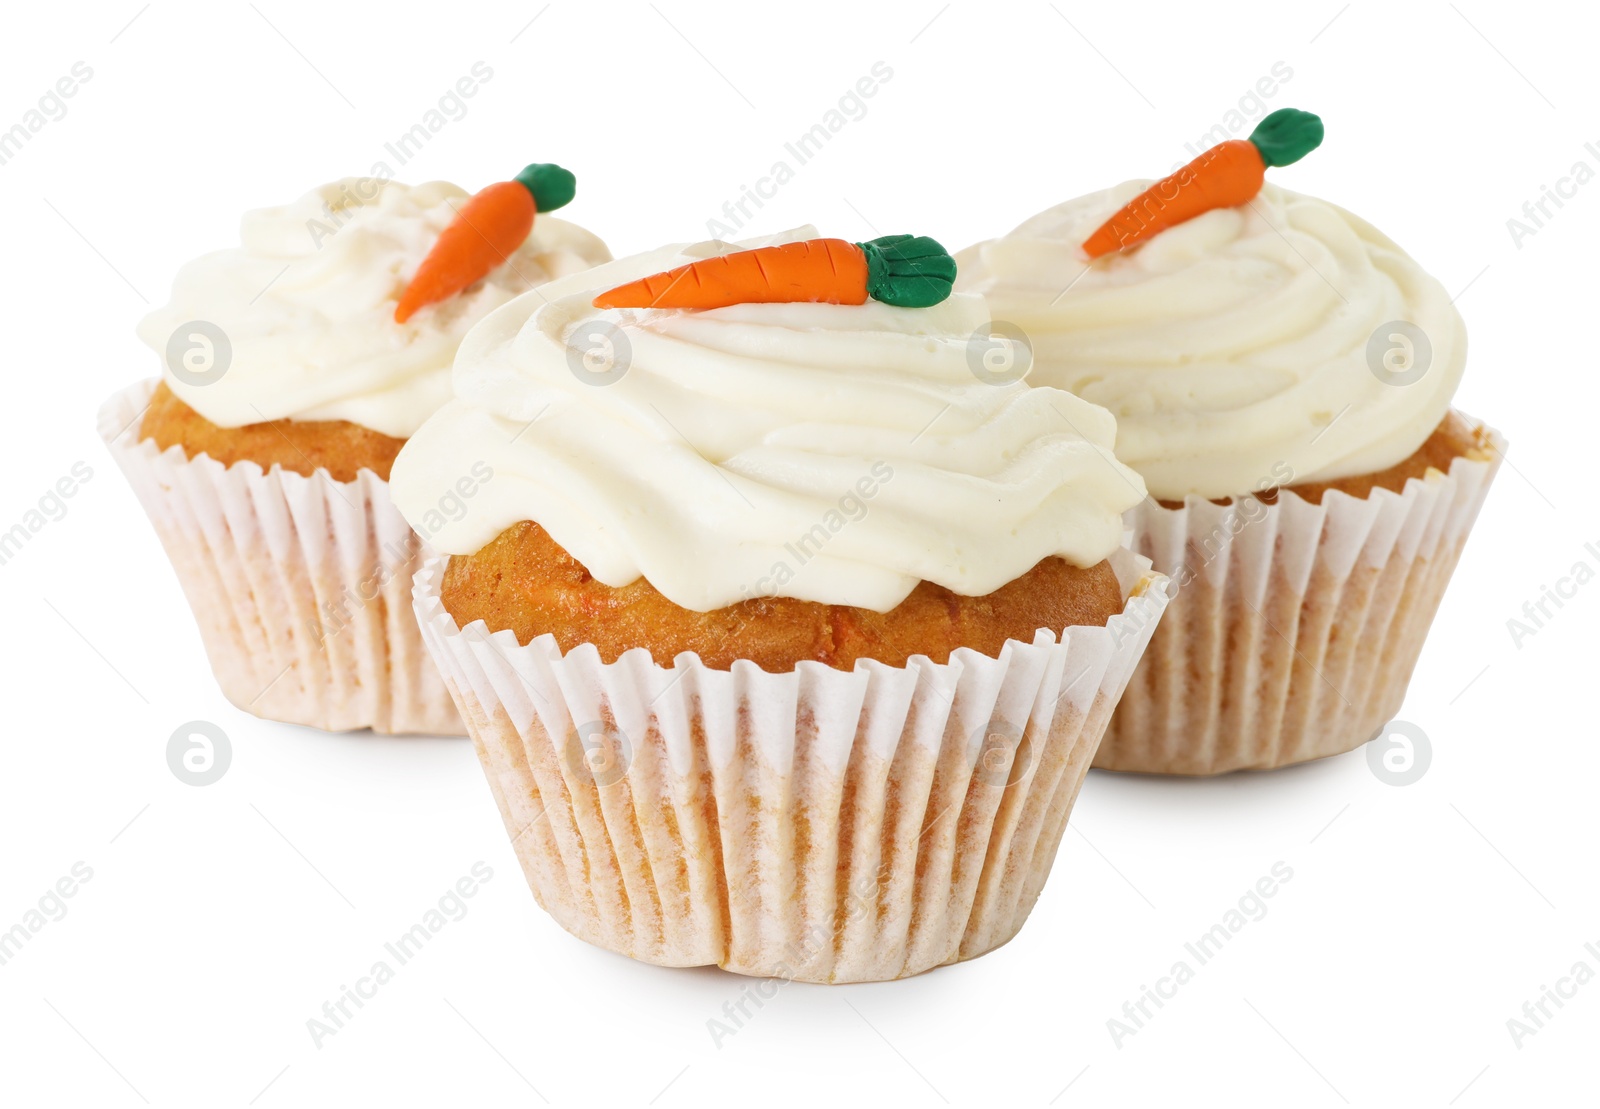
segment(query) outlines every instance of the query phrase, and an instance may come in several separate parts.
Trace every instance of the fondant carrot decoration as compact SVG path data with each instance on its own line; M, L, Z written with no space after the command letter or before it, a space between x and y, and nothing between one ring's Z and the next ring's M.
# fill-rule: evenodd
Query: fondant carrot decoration
M1286 107L1268 114L1246 139L1231 139L1212 147L1173 174L1157 182L1123 207L1081 245L1091 259L1132 246L1162 231L1214 209L1240 205L1255 197L1263 185L1266 167L1291 165L1320 145L1325 131L1318 115Z
M523 244L532 228L536 213L552 211L570 202L575 192L575 178L570 172L555 164L533 164L524 168L513 180L492 184L472 196L460 209L423 260L398 303L393 318L402 324L420 309L458 294L503 263Z
M932 238L893 234L858 244L839 239L825 238L747 250L697 261L610 289L592 301L597 308L717 308L743 303L782 303L815 302L862 305L869 297L899 307L929 307L949 297L956 271L954 259Z

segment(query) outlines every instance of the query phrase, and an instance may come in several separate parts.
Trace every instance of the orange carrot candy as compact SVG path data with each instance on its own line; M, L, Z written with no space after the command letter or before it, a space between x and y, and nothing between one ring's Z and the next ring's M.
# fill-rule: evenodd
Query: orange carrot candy
M1266 167L1291 165L1319 146L1325 134L1322 122L1317 115L1286 107L1268 114L1246 139L1232 139L1213 146L1173 174L1155 183L1119 210L1081 245L1091 259L1132 246L1169 228L1214 209L1242 205L1257 195L1263 184Z
M500 182L482 189L463 204L425 257L399 301L393 318L401 324L422 308L458 294L504 263L523 243L531 231L536 213L552 211L567 204L575 194L575 175L555 164L530 164L510 181Z
M744 303L794 303L813 302L860 305L870 298L899 307L929 307L949 297L956 271L955 261L939 243L925 236L890 235L859 244L829 237L742 251L701 260L610 289L593 299L596 308L715 308Z

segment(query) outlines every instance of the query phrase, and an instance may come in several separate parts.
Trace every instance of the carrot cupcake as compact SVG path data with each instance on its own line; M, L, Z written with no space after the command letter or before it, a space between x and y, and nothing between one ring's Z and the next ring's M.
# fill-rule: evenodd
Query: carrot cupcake
M219 683L231 702L258 716L328 729L463 734L463 726L419 638L407 592L424 544L390 503L387 478L402 443L451 395L449 369L463 335L483 316L544 282L610 259L603 242L576 226L542 214L572 197L572 175L556 166L531 166L515 179L472 196L442 181L413 187L374 178L346 179L314 190L288 206L246 213L239 247L199 257L178 271L170 302L141 321L138 335L163 359L163 377L122 390L101 407L99 429L143 504L180 578ZM438 512L456 514L492 474L475 470L439 499Z
M1143 476L1151 496L1129 514L1134 546L1181 588L1132 682L1095 761L1109 769L1196 775L1283 765L1345 752L1371 739L1399 708L1426 633L1496 469L1503 444L1493 431L1450 408L1466 359L1465 326L1442 286L1386 236L1340 207L1263 182L1267 167L1290 164L1322 141L1322 124L1311 114L1288 109L1268 115L1249 140L1223 142L1161 182L1134 181L1063 204L959 255L959 287L987 295L994 318L1026 333L1035 361L1030 381L1065 389L1112 410L1118 421L1117 456Z
M893 979L985 953L1015 935L1037 897L1102 729L1166 601L1161 578L1120 546L1123 512L1144 495L1140 479L1111 456L1115 427L1106 411L1056 390L981 385L968 370L968 340L988 317L980 297L948 294L955 265L932 241L898 236L857 245L803 231L735 253L719 242L673 247L606 265L505 305L468 335L456 364L456 396L411 438L394 465L395 503L449 558L429 561L416 578L417 619L473 736L510 836L538 901L576 937L645 961L827 982ZM498 476L451 522L429 516L452 475L481 462Z

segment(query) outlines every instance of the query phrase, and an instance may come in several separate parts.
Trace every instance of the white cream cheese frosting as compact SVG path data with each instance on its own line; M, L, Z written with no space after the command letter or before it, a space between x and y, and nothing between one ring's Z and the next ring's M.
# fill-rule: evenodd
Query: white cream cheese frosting
M400 325L392 318L398 298L468 193L445 181L413 186L370 178L350 178L314 189L290 205L247 212L241 223L241 246L198 257L178 270L169 303L146 316L137 327L140 338L163 357L166 382L176 395L212 422L228 428L275 419L346 420L393 437L407 437L451 395L449 370L461 338L485 315L533 287L611 259L602 240L573 224L540 213L529 237L509 260L460 295L430 306ZM196 320L218 327L231 350L200 383L183 380L168 361L168 348L175 332Z
M1443 287L1395 244L1364 221L1331 204L1268 184L1245 206L1215 210L1162 232L1132 250L1087 261L1080 243L1150 182L1132 181L1043 211L1003 238L976 245L958 255L957 288L985 294L995 319L1023 329L1033 349L1032 382L1065 389L1111 410L1118 422L1117 456L1142 474L1153 497L1230 497L1277 484L1323 481L1386 469L1412 454L1446 415L1467 356L1464 324ZM1419 327L1424 344L1385 325L1397 321Z
M519 521L536 521L601 583L620 588L642 577L678 606L703 612L759 596L781 596L888 612L924 578L967 596L989 594L1054 554L1083 567L1099 563L1121 544L1121 513L1145 495L1139 477L1112 457L1115 424L1107 411L1061 391L979 381L968 362L971 341L990 317L980 297L959 294L932 308L820 304L746 304L710 310L595 309L594 296L618 284L728 250L727 243L676 246L608 264L517 299L489 316L463 342L455 367L455 398L422 426L397 457L391 480L395 502L410 522L444 553L470 554ZM807 227L768 242L816 237Z

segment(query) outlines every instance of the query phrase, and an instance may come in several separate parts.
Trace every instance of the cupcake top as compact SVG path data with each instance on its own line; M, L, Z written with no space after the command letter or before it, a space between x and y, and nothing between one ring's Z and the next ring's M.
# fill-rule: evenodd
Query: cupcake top
M1444 417L1463 371L1467 344L1463 323L1442 286L1384 234L1335 205L1269 184L1244 204L1209 211L1150 236L1136 246L1088 260L1082 246L1115 212L1152 183L1132 181L1041 212L1006 236L962 251L957 287L986 294L995 319L1022 328L1033 348L1035 384L1050 384L1108 408L1117 416L1117 456L1142 474L1152 495L1162 499L1230 497L1277 485L1325 481L1386 469L1413 454Z
M529 236L508 260L460 294L420 310L403 324L395 322L396 301L469 194L450 182L412 186L371 178L349 178L314 189L289 205L247 212L241 222L241 246L198 257L178 270L170 301L141 320L137 334L163 358L165 380L176 395L212 422L227 428L282 418L301 420L345 420L396 438L406 438L451 395L449 372L458 344L475 322L528 289L611 258L600 239L571 223L540 213ZM208 375L184 373L186 351L205 341Z
M402 513L439 551L470 555L515 523L533 520L602 583L620 588L642 577L679 607L703 612L764 595L889 611L925 579L965 595L987 595L1053 554L1084 567L1104 560L1122 541L1121 513L1145 495L1140 479L1111 456L1116 427L1108 412L1061 391L979 381L970 359L975 335L986 340L988 314L981 297L959 294L929 307L818 303L744 303L711 309L596 308L596 295L620 284L729 251L728 243L679 245L611 263L547 286L491 313L464 341L455 366L455 398L419 429L394 463L391 491ZM808 228L766 241L768 245L814 238Z

